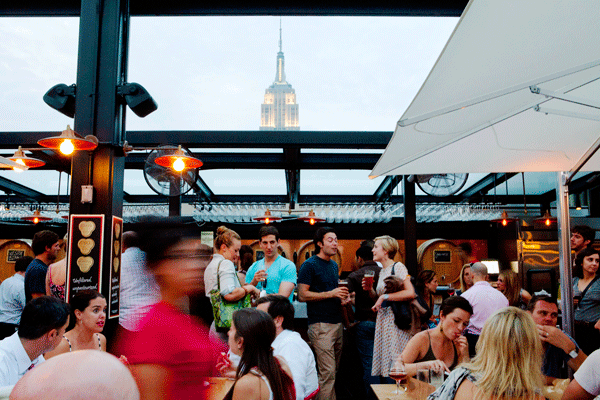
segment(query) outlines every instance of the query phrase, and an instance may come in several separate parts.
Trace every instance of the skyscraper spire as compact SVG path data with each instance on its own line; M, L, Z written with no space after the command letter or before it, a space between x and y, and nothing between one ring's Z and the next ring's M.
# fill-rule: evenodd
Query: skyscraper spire
M285 75L284 66L284 55L282 49L282 32L281 17L280 20L280 30L279 47L279 51L277 55L277 67L275 80L274 84L287 84Z
M282 48L282 21L280 17L280 24L279 51L277 54L277 68L275 80L271 86L265 92L264 102L261 106L261 121L260 130L283 131L299 131L298 106L294 89L286 80L284 69L284 56Z

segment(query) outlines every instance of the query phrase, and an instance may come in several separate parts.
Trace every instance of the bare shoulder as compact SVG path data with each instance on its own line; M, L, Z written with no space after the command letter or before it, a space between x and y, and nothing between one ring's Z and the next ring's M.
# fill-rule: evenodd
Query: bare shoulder
M475 399L477 394L479 390L472 382L465 378L460 385L455 395L454 400L468 400Z
M255 399L260 397L260 386L261 378L255 375L251 374L246 374L238 380L235 384L233 395L233 399L242 399L246 400L251 399Z

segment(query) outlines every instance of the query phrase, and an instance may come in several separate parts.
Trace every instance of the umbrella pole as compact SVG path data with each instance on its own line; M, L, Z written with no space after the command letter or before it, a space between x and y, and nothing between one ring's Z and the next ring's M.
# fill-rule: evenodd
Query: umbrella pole
M558 237L560 282L561 288L562 329L572 337L574 337L573 322L572 268L571 261L570 234L569 205L569 189L566 183L570 175L568 172L558 172L557 199L557 213Z

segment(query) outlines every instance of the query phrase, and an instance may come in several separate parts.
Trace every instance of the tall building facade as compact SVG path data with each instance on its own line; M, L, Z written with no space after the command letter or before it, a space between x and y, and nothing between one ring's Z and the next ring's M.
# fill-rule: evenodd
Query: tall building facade
M280 24L280 30L279 51L277 54L277 69L274 83L265 91L264 102L261 106L261 121L260 130L271 131L300 131L299 123L298 104L296 104L296 96L295 91L292 87L286 80L284 69L284 55L282 49L282 33Z

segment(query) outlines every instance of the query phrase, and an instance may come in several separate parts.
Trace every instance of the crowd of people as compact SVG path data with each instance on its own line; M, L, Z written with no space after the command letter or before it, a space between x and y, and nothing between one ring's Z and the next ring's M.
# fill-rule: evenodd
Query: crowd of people
M591 398L600 393L600 288L597 277L600 253L590 247L594 237L584 228L573 228L574 269L575 339L558 328L559 305L555 298L547 294L531 294L520 287L518 276L511 270L501 270L495 287L490 283L486 265L471 257L459 275L460 289L446 294L440 304L436 272L422 269L414 278L398 259L399 243L389 235L363 241L355 254L354 270L342 281L334 258L338 252L337 232L328 226L315 230L315 253L296 271L296 265L278 253L280 234L274 226L264 225L258 233L262 257L254 262L252 249L242 248L240 235L227 227L218 227L212 248L200 242L197 227L178 219L142 218L137 232L123 232L120 325L109 346L103 333L107 316L107 300L97 290L79 290L65 303L66 262L57 260L61 244L58 235L49 231L36 232L32 244L35 258L22 258L15 263L15 275L0 284L0 380L0 386L14 385L15 399L33 398L64 386L51 387L57 368L93 368L93 362L101 363L107 375L122 374L118 390L106 389L105 398L140 399L207 399L208 388L205 378L221 374L235 380L225 399L266 400L336 399L336 376L340 370L344 342L350 335L360 364L363 391L356 398L374 398L370 384L391 382L390 367L400 361L410 376L424 369L449 375L429 399L541 399L541 387L575 370L575 376L565 392L564 399ZM295 329L294 290L299 301L305 302L308 324L304 339ZM98 376L76 372L81 379L71 393Z

